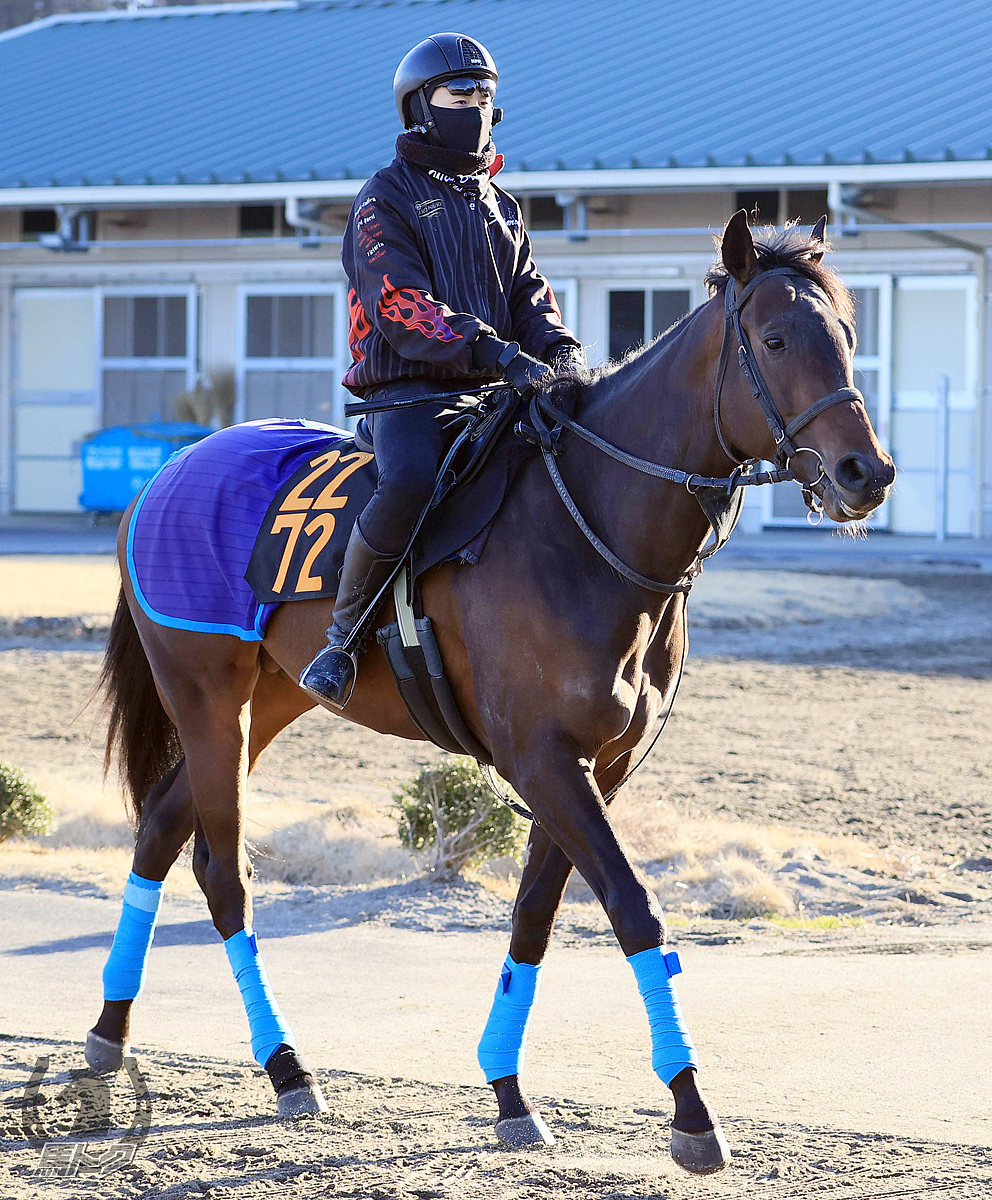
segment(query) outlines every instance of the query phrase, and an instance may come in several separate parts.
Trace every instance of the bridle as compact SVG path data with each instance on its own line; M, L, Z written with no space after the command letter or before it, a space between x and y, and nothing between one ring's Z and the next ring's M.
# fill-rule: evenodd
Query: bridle
M740 312L763 280L778 274L810 281L809 276L792 267L780 266L764 270L751 279L738 294L736 281L729 277L725 291L725 326L714 396L713 417L719 445L737 469L728 477L708 477L651 462L630 454L590 431L556 406L547 393L537 393L530 401L529 424L519 423L515 432L540 448L554 487L579 529L601 557L630 582L651 591L671 594L688 592L704 560L724 544L726 537L701 552L680 581L674 585L650 579L621 561L588 526L561 477L554 458L560 453L559 436L563 427L617 461L638 472L685 486L693 496L701 489L724 489L730 497L740 488L786 481L799 482L809 511L822 517L822 504L813 489L826 478L822 456L809 446L797 446L792 438L826 410L840 403L865 403L859 389L845 386L821 397L786 424L756 363L752 347L741 322ZM724 436L719 405L734 337L738 346L738 361L754 397L766 419L775 444L775 471L756 472L757 460L736 454ZM804 452L816 455L817 477L809 481L798 480L792 468L792 460Z
M812 453L817 459L817 474L815 479L806 482L799 480L807 507L814 513L822 513L822 505L813 489L825 478L824 464L819 452L807 446L796 446L793 437L823 412L837 404L851 402L865 404L863 394L855 387L843 387L821 397L810 405L791 421L786 423L775 403L754 356L750 341L743 327L740 313L760 282L773 275L790 276L809 281L809 276L792 267L780 266L764 271L752 278L738 294L737 282L729 277L725 291L725 329L715 388L713 413L715 429L721 448L730 460L743 467L754 461L737 455L724 436L721 418L721 397L733 334L738 343L738 362L754 397L765 417L775 444L774 462L779 469L791 471L793 459L800 453Z

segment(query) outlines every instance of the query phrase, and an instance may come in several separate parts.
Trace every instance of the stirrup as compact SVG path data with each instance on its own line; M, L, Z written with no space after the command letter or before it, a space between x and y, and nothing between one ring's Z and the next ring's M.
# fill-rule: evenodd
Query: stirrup
M346 650L340 646L336 647L324 646L302 671L299 680L299 686L309 695L319 701L339 709L344 709L350 700L357 680L359 667L357 655L351 650ZM351 662L350 678L346 693L341 699L337 699L337 693L330 690L322 691L316 686L316 679L311 683L305 682L307 675L323 656L343 655Z

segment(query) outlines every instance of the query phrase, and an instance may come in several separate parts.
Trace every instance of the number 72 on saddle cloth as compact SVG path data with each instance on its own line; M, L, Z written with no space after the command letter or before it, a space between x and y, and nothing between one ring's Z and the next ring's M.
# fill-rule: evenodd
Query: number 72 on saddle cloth
M350 439L308 460L280 488L270 505L257 535L245 577L257 599L266 604L336 595L340 568L352 526L375 490L377 478L373 454L357 450Z

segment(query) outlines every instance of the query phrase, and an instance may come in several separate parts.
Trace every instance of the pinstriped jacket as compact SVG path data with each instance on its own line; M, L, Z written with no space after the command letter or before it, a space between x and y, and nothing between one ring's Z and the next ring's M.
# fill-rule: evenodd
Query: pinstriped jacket
M479 385L493 376L473 363L472 343L481 333L519 343L524 351L547 361L565 346L580 346L578 341L564 325L552 289L536 267L517 201L491 181L502 160L478 175L451 175L398 158L372 177L355 200L344 238L342 260L349 279L350 345L353 362L342 381L350 391L363 397L390 382L420 379Z

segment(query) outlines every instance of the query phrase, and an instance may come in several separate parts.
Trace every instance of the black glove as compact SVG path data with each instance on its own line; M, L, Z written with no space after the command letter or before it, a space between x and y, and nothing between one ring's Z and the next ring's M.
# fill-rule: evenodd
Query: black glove
M476 366L500 375L518 392L525 397L541 386L554 378L554 372L550 366L520 350L519 343L505 341L488 335L478 337L473 345L473 361Z
M580 374L588 370L586 359L582 348L568 343L553 345L548 352L546 360L556 375L567 374Z

